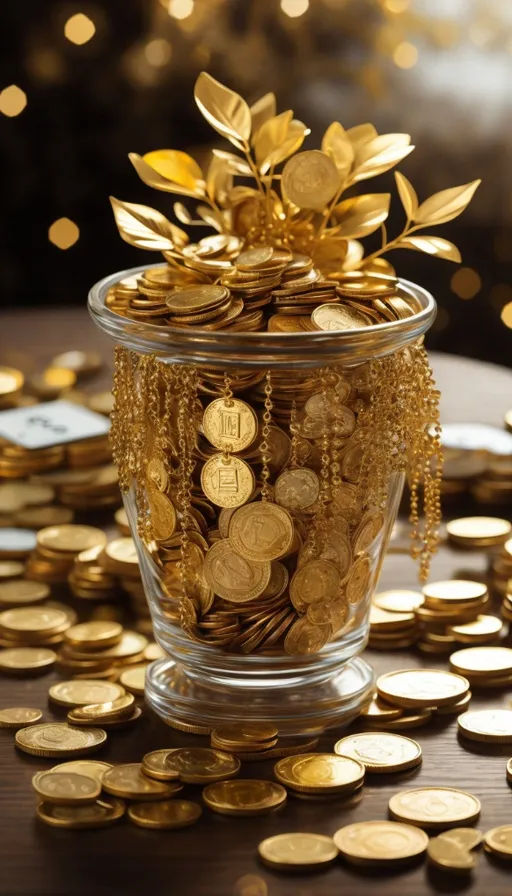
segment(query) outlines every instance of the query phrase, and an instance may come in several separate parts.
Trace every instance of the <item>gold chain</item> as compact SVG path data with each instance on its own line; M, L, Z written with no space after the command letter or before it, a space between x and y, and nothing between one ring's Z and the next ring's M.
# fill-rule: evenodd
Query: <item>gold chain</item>
M261 501L269 501L271 497L271 490L269 484L270 473L269 466L271 458L269 451L269 443L270 427L272 420L272 411L273 407L272 398L272 383L270 370L267 370L265 378L265 396L262 432L262 440L259 447L260 451L262 464L261 479L262 483L261 494Z

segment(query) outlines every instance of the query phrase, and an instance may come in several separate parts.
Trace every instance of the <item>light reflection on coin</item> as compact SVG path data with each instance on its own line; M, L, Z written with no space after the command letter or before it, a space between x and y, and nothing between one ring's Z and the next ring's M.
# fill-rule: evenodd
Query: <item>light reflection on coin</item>
M376 732L355 734L343 738L336 743L334 747L335 753L353 758L363 763L367 771L387 773L401 771L417 766L422 760L422 751L418 743L408 738L392 733Z
M72 805L95 802L100 795L101 787L99 783L91 777L68 771L39 772L32 778L32 786L39 797L48 802L60 805Z
M455 788L445 787L428 787L399 792L390 798L389 805L389 810L392 817L426 829L435 828L442 829L456 826L461 822L470 823L476 820L480 813L481 805L479 800L472 794Z
M250 816L265 814L282 806L286 803L287 794L284 787L271 781L242 779L233 781L226 781L210 784L203 790L203 800L212 811L225 815Z
M321 834L296 832L279 834L268 838L259 844L258 853L261 860L269 867L286 871L315 869L319 870L332 864L338 856L338 850L331 838Z
M341 854L351 863L365 865L398 863L414 859L420 856L426 851L428 843L428 836L422 831L408 824L403 824L391 821L366 821L352 824L342 828L334 834L334 841Z

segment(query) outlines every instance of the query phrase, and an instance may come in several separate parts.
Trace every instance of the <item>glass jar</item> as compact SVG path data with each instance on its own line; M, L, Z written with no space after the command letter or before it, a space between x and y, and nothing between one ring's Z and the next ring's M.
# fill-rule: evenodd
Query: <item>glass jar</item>
M151 446L166 402L160 400L162 375L175 376L172 400L180 401L180 371L189 371L200 384L198 423L192 423L198 398L189 403L187 415L202 443L201 411L234 380L252 384L241 395L256 413L261 445L267 444L263 420L275 427L272 384L296 382L308 385L305 393L320 401L317 433L304 435L304 408L286 399L278 412L278 428L291 443L293 452L311 451L306 460L321 488L310 509L282 500L283 514L293 522L294 545L271 555L268 567L287 577L283 592L272 596L269 580L256 597L243 595L242 608L207 578L208 607L201 606L202 597L193 597L194 621L183 622L187 582L188 536L174 535L171 541L155 539L151 528L156 510L142 472L130 478L124 500L137 550L156 639L167 655L150 666L146 678L146 700L167 723L178 728L206 733L221 723L247 720L273 720L283 737L318 732L349 723L372 697L373 671L360 655L368 638L370 603L398 509L404 480L403 467L392 472L385 484L385 500L368 510L365 492L348 513L344 501L357 489L342 463L352 437L330 425L339 418L333 397L353 408L349 416L364 422L365 409L372 404L372 384L361 375L375 359L390 358L417 344L435 317L435 301L425 290L404 280L399 283L416 312L406 319L340 332L313 331L301 333L235 332L148 325L113 312L105 303L110 289L122 279L141 273L148 265L109 276L91 288L89 310L99 327L131 354L133 402L144 405L141 357L152 357L152 377L158 379L146 444ZM203 446L194 457L190 482L197 519L195 541L203 558L220 541L233 544L233 523L231 519L219 535L218 520L205 529L205 508L214 517L223 513L201 490L198 470L215 449ZM243 505L276 501L275 482L290 465L289 457L276 470L255 445L245 456L251 466L257 464L256 488ZM125 430L124 450L136 459L142 448L139 424L132 422ZM181 469L179 433L173 432L177 468ZM392 436L388 452L397 451L398 436ZM273 538L261 523L262 541ZM309 563L309 576L296 573ZM349 560L340 559L348 542ZM218 567L220 578L226 573L221 563ZM212 379L200 379L206 369ZM262 561L254 561L260 575ZM235 520L239 508L231 508Z

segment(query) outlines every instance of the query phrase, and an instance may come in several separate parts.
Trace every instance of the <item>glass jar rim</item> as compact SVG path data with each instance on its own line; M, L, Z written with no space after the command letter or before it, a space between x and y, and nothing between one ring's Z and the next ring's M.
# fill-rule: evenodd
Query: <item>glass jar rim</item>
M146 264L107 276L91 288L88 300L89 311L97 325L118 344L140 353L153 353L167 363L181 363L221 368L287 369L292 365L311 368L333 364L357 365L371 359L388 355L417 340L428 330L436 317L436 302L430 293L418 285L400 278L399 287L406 295L410 295L420 307L419 311L407 318L356 329L341 331L306 331L302 333L247 332L223 330L211 331L200 329L152 325L119 315L106 306L105 301L109 290L121 280L142 273L150 267L162 266Z

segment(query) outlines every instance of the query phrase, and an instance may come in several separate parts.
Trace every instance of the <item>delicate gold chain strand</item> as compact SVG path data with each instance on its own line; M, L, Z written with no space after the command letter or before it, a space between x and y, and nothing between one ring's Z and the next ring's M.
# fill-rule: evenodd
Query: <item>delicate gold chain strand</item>
M271 491L269 484L270 471L269 470L269 463L271 458L269 452L269 441L270 427L272 420L271 412L273 408L272 397L272 386L271 373L268 369L266 373L265 384L265 396L262 433L262 440L260 444L260 451L262 463L261 479L262 483L261 494L261 501L270 501Z

